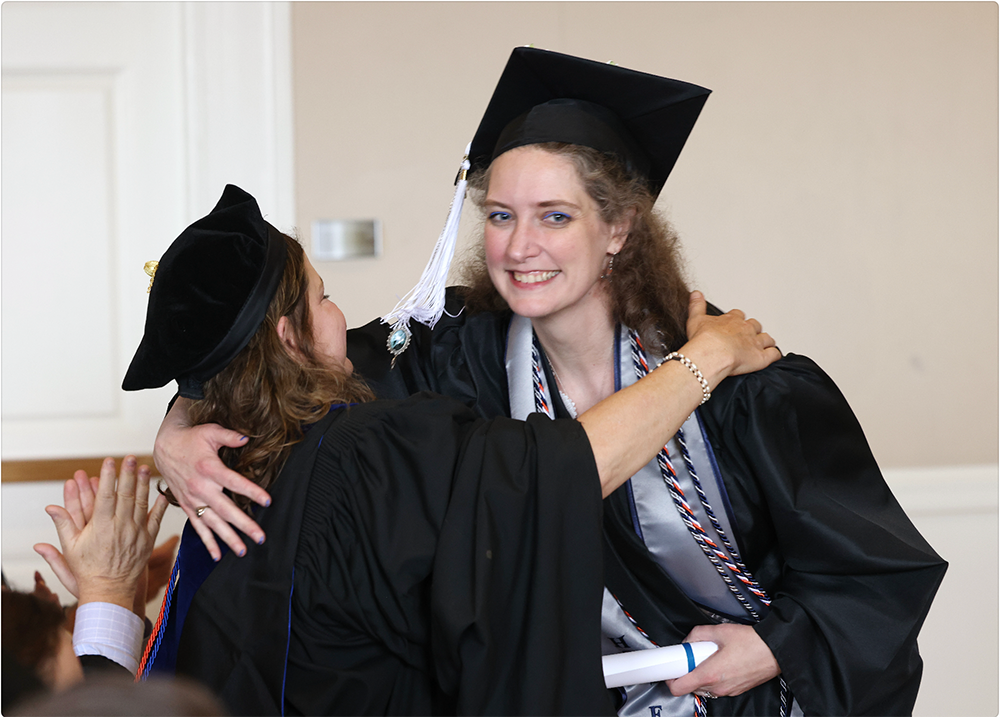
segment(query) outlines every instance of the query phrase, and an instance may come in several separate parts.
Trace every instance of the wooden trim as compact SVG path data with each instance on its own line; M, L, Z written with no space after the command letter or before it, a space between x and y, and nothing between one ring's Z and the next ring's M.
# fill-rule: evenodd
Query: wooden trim
M104 458L87 457L78 458L7 461L0 462L0 479L3 483L20 482L51 481L63 481L71 478L76 470L84 469L92 476L99 475ZM151 467L154 475L158 475L152 455L141 455L137 457L140 465L145 464Z

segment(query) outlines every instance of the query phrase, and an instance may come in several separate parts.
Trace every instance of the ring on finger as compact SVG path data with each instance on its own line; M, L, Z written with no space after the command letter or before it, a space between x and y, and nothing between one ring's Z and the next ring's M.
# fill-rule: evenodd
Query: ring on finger
M209 506L202 506L197 508L195 512L196 512L197 517L202 517L205 512L209 509Z
M697 690L693 693L701 697L709 699L714 699L718 697L715 694L708 690Z

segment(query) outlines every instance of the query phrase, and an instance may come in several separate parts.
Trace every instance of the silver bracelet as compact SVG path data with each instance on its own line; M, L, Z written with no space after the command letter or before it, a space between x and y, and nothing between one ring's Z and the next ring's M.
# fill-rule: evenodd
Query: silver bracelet
M700 405L704 404L711 398L711 394L708 383L699 369L691 360L682 354L677 352L671 352L661 361L658 366L672 360L677 360L691 372L700 384L703 394L703 398Z

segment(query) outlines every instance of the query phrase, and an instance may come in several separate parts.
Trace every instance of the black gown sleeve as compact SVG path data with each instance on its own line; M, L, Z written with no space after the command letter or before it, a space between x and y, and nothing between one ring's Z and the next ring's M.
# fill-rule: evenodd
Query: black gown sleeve
M290 649L288 695L311 685L311 694L292 711L315 713L331 705L344 713L609 714L613 711L603 684L600 656L601 558L601 498L596 466L585 434L578 423L537 417L525 423L506 419L483 421L457 402L425 394L403 401L357 406L327 433L318 456L303 516L296 567L293 631L310 636Z
M890 715L911 713L922 669L915 640L947 566L916 530L886 485L855 416L831 379L806 357L790 355L762 372L722 382L703 414L727 486L750 567L774 599L769 614L755 627L780 664L784 678L807 715Z

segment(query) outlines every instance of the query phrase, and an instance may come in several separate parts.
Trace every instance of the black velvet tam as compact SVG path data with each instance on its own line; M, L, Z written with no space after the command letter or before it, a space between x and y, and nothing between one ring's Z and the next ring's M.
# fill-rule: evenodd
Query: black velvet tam
M711 90L696 85L567 55L533 48L520 47L513 50L471 145L470 162L473 169L485 167L497 156L516 147L546 142L563 142L586 146L616 155L633 173L646 177L653 195L658 195L674 165Z
M181 396L196 399L203 398L201 384L222 370L247 344L262 322L283 274L286 257L284 240L278 231L264 220L254 197L234 185L227 185L219 202L209 214L184 230L161 257L151 286L143 337L122 384L124 391L161 387L176 378Z

